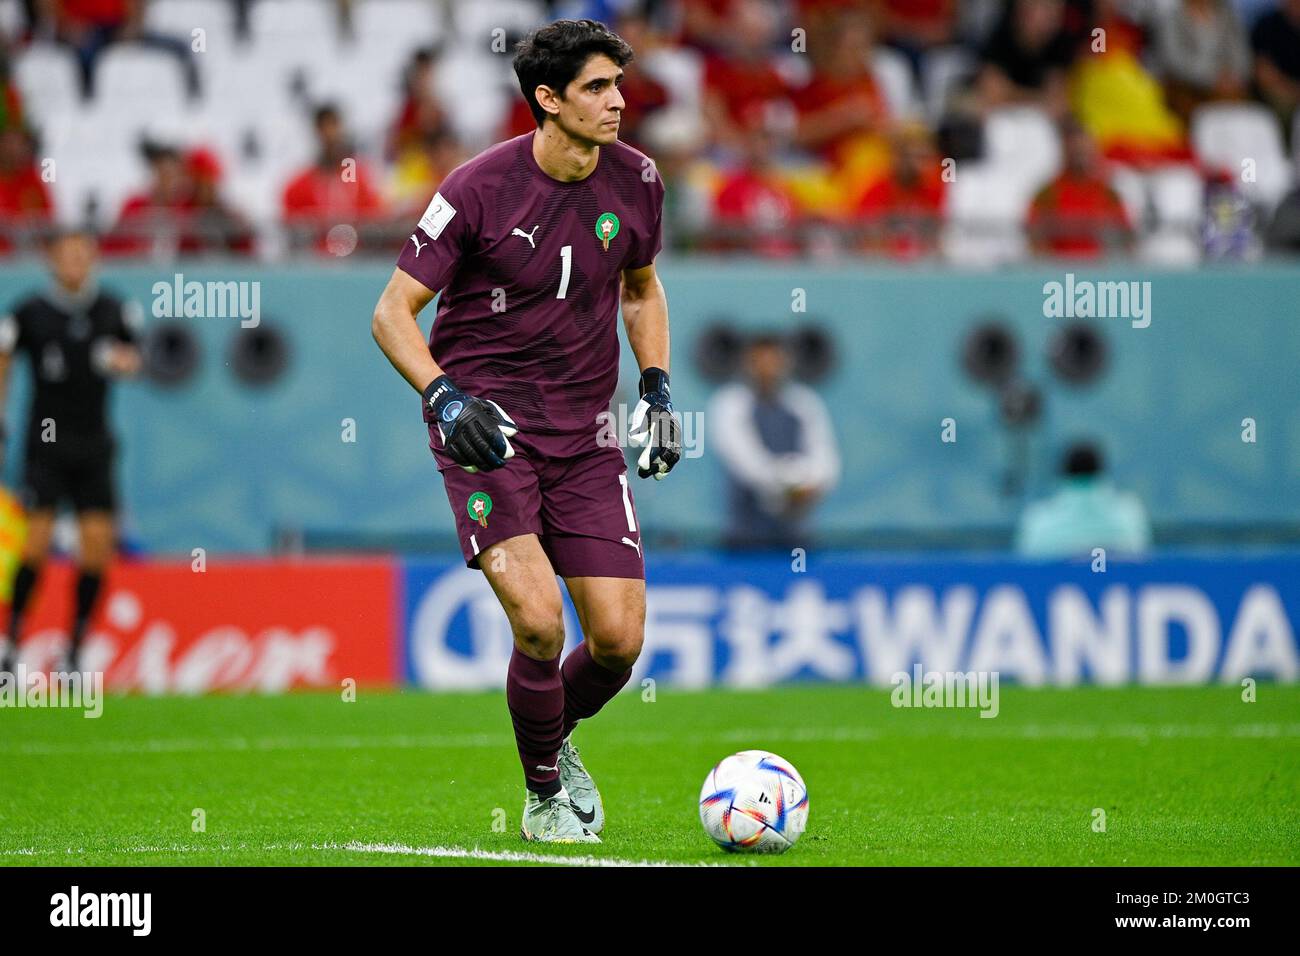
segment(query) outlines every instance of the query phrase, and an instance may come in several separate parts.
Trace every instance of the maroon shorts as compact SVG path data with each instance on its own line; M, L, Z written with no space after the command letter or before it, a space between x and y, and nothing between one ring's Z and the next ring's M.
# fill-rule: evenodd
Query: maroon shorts
M617 445L599 445L592 434L578 436L526 435L522 430L510 441L516 453L502 469L469 474L446 455L436 428L430 428L430 444L445 485L467 566L479 569L479 558L500 541L523 534L536 534L556 573L562 577L598 576L645 579L639 527L623 451Z

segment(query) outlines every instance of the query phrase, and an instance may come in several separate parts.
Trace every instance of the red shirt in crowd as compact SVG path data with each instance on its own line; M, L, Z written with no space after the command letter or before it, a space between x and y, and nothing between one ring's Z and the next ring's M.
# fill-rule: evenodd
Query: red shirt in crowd
M1028 220L1029 231L1042 235L1035 244L1043 250L1062 257L1097 258L1105 252L1108 244L1114 244L1117 234L1130 234L1131 226L1127 213L1119 196L1104 178L1094 175L1071 174L1067 170L1041 190L1032 203Z

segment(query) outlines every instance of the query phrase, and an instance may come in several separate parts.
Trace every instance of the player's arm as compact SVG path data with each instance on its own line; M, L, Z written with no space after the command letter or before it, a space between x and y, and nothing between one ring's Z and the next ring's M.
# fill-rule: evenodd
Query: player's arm
M434 298L435 292L397 267L383 291L375 308L372 320L372 336L392 365L416 391L423 392L428 385L444 373L433 358L417 322L418 313Z
M137 301L129 300L121 304L114 333L96 347L95 360L105 375L124 378L134 377L142 371L143 362L139 344L139 336L143 327L143 310Z
M503 466L514 453L508 439L517 433L514 423L500 407L493 402L472 397L459 390L435 361L417 323L417 315L434 298L435 292L399 267L394 271L375 308L372 319L372 336L392 365L422 396L425 422L439 428L447 453L467 471L492 470Z
M640 399L634 412L629 438L644 449L638 460L638 475L643 478L654 476L658 481L666 476L681 457L681 426L672 406L669 388L669 325L666 295L652 262L642 267L625 269L622 275L621 304L627 337L642 372L639 385Z

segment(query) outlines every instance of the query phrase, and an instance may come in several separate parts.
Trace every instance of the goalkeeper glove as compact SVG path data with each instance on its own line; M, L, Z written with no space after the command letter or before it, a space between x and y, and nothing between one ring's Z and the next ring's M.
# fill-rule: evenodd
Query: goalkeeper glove
M447 454L467 472L490 471L504 466L507 459L513 457L514 451L508 439L517 433L517 425L495 402L470 396L458 389L444 373L428 385L423 394L423 417L427 424L437 425Z
M643 371L639 386L640 400L635 407L629 432L629 442L644 449L638 459L638 476L644 479L653 475L656 480L662 480L681 458L681 425L670 400L668 372L657 368L650 368Z

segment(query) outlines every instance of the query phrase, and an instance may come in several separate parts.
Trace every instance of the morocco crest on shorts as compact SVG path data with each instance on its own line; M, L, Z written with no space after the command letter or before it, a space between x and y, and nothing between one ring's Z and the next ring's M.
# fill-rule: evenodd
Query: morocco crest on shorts
M480 491L472 493L467 502L467 510L470 517L475 520L483 527L487 528L487 518L493 507L492 499L485 493Z

